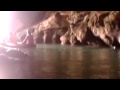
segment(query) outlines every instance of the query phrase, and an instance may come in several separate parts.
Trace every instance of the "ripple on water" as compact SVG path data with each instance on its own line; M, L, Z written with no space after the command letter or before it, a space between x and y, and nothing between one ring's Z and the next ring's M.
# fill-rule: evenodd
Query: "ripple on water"
M15 61L11 62L12 61L3 62L5 63L0 65L0 66L4 71L5 72L1 71L0 72L1 73L5 74L9 72L11 74L8 74L7 78L49 78L55 78L76 79L88 78L93 79L101 79L106 78L104 79L115 78L119 78L120 76L120 62L120 50L114 50L106 48L93 48L84 46L84 47L77 46L73 46L63 45L65 46L57 45L38 45L37 48L30 48L24 49L22 50L26 52L32 57L30 58L23 58L22 62L19 61L15 63Z

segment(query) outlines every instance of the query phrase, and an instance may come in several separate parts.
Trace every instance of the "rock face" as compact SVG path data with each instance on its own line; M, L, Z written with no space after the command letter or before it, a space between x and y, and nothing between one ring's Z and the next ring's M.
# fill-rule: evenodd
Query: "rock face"
M34 35L35 37L35 41L40 43L42 40L42 43L60 43L60 37L65 34L68 30L69 28L69 24L67 20L68 15L62 15L58 12L56 13L49 18L45 20L39 24L38 24L32 27L35 29Z
M114 46L119 47L120 39L120 11L61 11L57 12L51 12L53 14L49 14L50 12L49 12L46 14L47 18L45 17L43 21L31 27L34 29L34 37L35 43L47 43L45 44L52 43L59 44L66 45L64 44L78 45L82 45L101 46L113 47Z

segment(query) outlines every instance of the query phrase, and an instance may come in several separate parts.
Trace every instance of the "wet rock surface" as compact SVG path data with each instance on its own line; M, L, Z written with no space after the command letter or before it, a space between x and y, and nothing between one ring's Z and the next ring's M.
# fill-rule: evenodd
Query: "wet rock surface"
M26 59L24 58L29 58L30 56L24 52L19 49L14 48L10 48L2 46L0 46L0 58L5 59L19 60Z
M64 44L79 45L88 45L100 47L100 46L111 47L119 47L120 37L119 39L120 33L120 28L119 23L120 25L120 12L118 11L58 11L60 12L54 11L56 12L48 12L43 20L39 23L33 26L31 26L34 30L34 37L35 43L43 43L47 44L52 43L66 45Z

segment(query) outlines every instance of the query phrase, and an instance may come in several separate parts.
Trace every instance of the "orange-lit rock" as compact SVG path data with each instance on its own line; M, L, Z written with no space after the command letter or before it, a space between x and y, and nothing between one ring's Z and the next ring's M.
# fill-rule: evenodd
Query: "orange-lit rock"
M87 45L106 46L112 47L115 46L119 47L119 38L118 38L120 35L119 36L120 28L120 11L61 11L57 12L57 11L54 12L50 11L46 11L45 13L44 11L41 21L38 23L31 24L27 25L30 26L35 29L34 36L36 43L55 43L68 44L75 45L76 40L78 42L79 40L79 44ZM35 20L34 21L35 23Z

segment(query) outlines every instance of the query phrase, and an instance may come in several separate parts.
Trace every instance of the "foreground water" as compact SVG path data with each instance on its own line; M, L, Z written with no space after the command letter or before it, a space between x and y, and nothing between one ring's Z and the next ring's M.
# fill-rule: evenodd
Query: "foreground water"
M71 46L51 45L37 45L37 47L35 48L29 48L21 49L30 55L32 57L21 60L6 60L0 59L0 79L44 79L108 79L112 78L115 79L120 78L120 50L115 50L107 48L96 48L88 47L84 46L84 47Z

